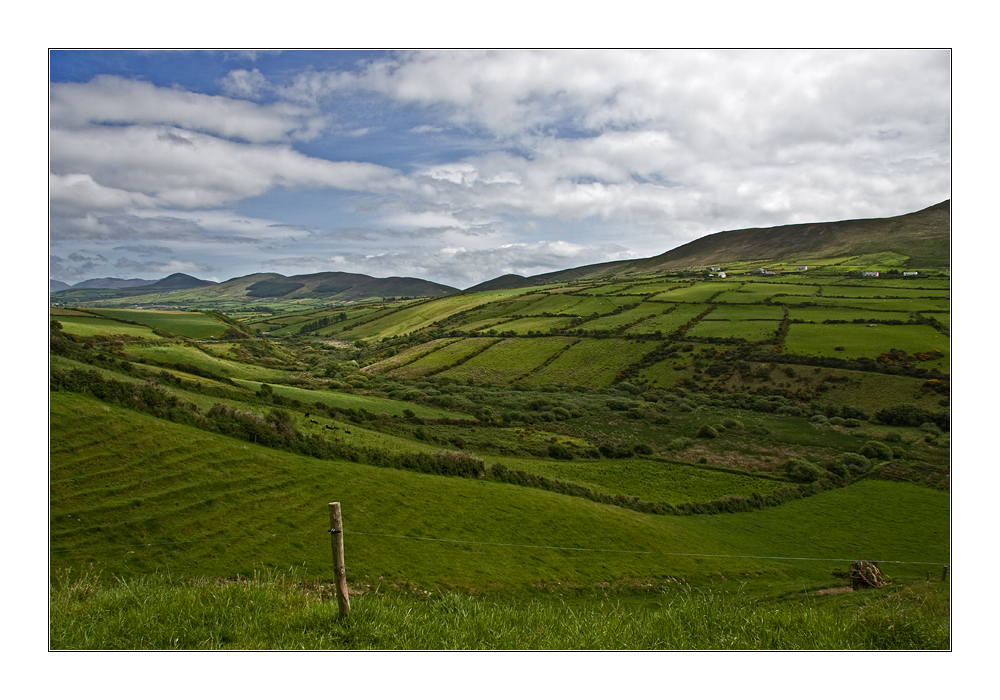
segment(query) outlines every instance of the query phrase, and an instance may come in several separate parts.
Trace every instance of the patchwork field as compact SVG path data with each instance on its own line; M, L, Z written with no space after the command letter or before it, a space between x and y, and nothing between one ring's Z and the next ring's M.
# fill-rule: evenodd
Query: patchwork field
M220 336L230 326L206 314L180 311L158 310L95 309L94 313L125 321L137 323L172 334L197 339L203 339L215 336Z
M159 648L169 631L177 648L464 648L610 648L950 648L949 583L927 583L950 563L950 288L945 277L862 279L844 267L766 278L736 273L802 263L747 262L722 281L700 270L403 301L329 306L231 302L234 314L55 307L50 334L50 631L56 648ZM328 502L342 503L352 617L338 621L332 598ZM888 582L882 589L852 591L849 568L858 559L877 561ZM890 253L845 261L853 267L896 260ZM540 637L526 619L560 632Z

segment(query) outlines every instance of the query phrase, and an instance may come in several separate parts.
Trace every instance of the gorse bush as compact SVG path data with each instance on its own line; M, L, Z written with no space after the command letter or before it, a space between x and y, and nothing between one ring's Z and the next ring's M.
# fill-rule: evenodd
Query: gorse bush
M703 424L698 430L695 437L713 439L719 437L719 431L711 425Z
M785 472L789 479L801 483L812 483L817 481L825 475L825 470L803 458L794 457L787 460L781 465L781 469Z
M893 458L892 450L889 446L882 442L874 440L868 440L859 451L860 454L875 462L887 461Z

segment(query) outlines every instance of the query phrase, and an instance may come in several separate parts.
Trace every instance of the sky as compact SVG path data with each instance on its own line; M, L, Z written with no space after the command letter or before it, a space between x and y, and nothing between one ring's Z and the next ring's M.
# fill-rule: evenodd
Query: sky
M290 275L326 271L419 277L462 289L510 272L526 276L599 262L654 256L717 230L897 215L925 208L951 197L951 52L946 50L852 50L457 51L49 51L49 277L71 284L96 277L158 279L179 272L218 282L261 271Z

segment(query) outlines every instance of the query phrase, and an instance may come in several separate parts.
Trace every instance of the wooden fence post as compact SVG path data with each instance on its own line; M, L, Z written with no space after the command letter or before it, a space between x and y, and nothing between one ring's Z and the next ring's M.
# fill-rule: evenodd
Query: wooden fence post
M350 610L344 554L342 516L339 502L333 502L329 504L330 524L330 531L332 538L333 557L335 572L335 586L338 602L340 617L348 616Z
M948 566L944 566L943 569L941 580L943 582L947 580Z

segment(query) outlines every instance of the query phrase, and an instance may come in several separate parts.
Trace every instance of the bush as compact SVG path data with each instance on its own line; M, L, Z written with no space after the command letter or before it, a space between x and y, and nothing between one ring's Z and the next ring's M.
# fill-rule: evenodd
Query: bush
M829 424L837 426L844 426L846 423L845 419L838 417L840 416L836 416L829 419Z
M723 426L730 429L739 428L737 429L742 429L746 426L740 421L732 418L728 418L723 421Z
M718 431L713 427L709 425L705 424L699 428L695 437L713 439L719 437Z
M892 459L892 451L889 446L882 442L873 440L870 440L864 444L860 450L860 454L874 461L880 462Z
M849 418L844 420L844 426L851 428L858 428L862 426L860 420L853 418Z
M655 452L650 445L644 444L637 444L634 448L635 454L640 455L651 455Z
M548 454L551 458L563 460L572 460L572 454L563 445L553 444L548 446Z
M850 469L851 473L856 475L865 473L870 470L871 466L870 460L861 454L848 452L841 455L841 462Z
M679 437L670 441L667 448L673 451L680 451L688 448L693 445L693 441L691 438L683 437Z
M811 422L819 424L829 424L829 419L825 415L821 414L815 414L810 419Z
M794 457L787 460L781 465L782 469L791 480L801 483L812 483L824 476L825 470L803 458Z

